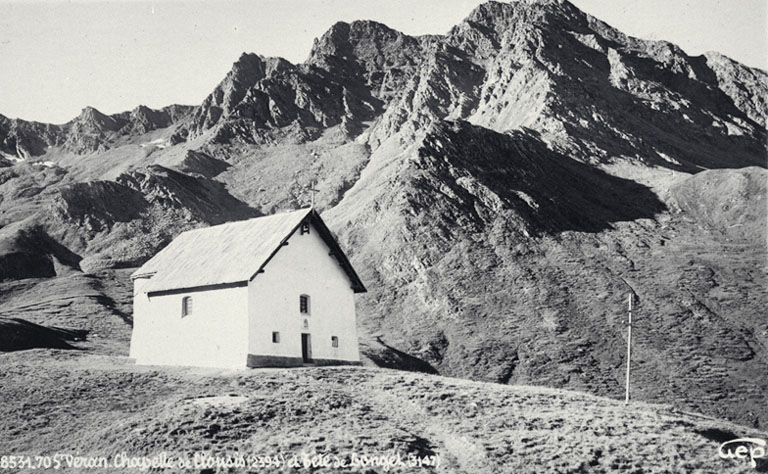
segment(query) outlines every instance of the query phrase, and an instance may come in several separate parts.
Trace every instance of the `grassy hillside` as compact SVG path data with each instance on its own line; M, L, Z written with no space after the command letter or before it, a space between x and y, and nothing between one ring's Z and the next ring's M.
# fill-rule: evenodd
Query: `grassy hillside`
M437 472L460 473L497 472L754 472L744 461L722 460L717 455L720 442L744 435L766 438L765 434L706 417L678 412L666 406L635 403L626 408L622 402L574 392L529 386L508 386L372 368L320 368L231 371L209 369L136 367L129 359L74 351L38 349L0 354L0 454L52 456L56 453L107 458L111 464L121 452L130 457L154 456L164 452L170 457L184 456L194 463L195 452L224 457L290 456L325 455L314 459L351 459L355 456L399 456L406 462L416 456L428 462L420 467L392 466L301 468L252 467L249 472ZM181 472L228 472L214 467L207 471L199 466ZM111 469L107 472L137 472L137 468ZM83 468L65 472L98 472Z

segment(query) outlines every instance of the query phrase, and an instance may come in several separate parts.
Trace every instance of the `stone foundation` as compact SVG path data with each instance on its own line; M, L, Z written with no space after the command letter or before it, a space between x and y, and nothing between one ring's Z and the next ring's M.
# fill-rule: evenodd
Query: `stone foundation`
M336 366L340 365L351 366L358 366L362 364L357 361L338 360L330 359L315 359L305 363L301 357L296 357L276 356L248 354L246 366L250 368L269 367L301 367L306 365L327 366Z

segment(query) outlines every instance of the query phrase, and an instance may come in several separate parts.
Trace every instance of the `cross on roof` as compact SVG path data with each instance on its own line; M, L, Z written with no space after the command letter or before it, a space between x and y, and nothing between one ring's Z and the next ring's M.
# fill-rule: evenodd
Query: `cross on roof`
M314 182L310 181L309 186L310 187L306 190L310 192L311 205L310 208L314 208L314 197L316 192L320 192L316 188L315 190L316 182ZM319 157L319 155L316 150L312 150L310 154L313 160L317 160Z
M315 189L313 184L310 184L310 187L306 190L310 192L311 202L311 208L314 208L314 197L316 192L319 192L319 190Z

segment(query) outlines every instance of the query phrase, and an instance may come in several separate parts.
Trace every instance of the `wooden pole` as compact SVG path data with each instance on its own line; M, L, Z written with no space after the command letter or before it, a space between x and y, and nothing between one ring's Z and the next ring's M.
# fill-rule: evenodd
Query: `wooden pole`
M628 404L630 399L630 378L631 356L631 347L632 325L632 313L633 295L634 294L630 293L628 303L629 310L628 319L627 353L626 374L626 379L625 404Z

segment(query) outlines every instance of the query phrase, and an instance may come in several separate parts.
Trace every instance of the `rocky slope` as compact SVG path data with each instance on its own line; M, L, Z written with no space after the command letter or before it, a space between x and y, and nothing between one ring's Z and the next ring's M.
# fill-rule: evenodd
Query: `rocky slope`
M766 184L768 173L764 168L707 171L677 182L664 202L643 186L560 157L530 137L514 133L502 135L465 124L434 126L419 148L405 153L400 164L364 176L326 216L340 231L343 247L356 249L353 260L371 290L360 306L363 313L379 316L364 320L366 332L431 364L440 373L506 383L533 383L572 387L615 397L622 396L627 295L634 293L641 303L635 313L635 396L661 400L685 386L687 406L756 424L763 423L766 382L762 377L768 340L768 324L761 308L765 301ZM729 393L738 393L738 404L724 403ZM382 190L372 196L366 189Z
M631 292L637 299L635 397L649 401L672 401L678 405L762 428L768 421L766 408L768 327L766 319L766 134L768 74L715 53L693 57L671 43L631 38L566 2L541 0L482 4L447 34L411 37L374 22L336 23L316 42L304 64L245 53L200 106L137 110L108 116L90 108L66 125L49 125L0 118L0 313L40 324L89 330L97 350L125 351L129 327L129 284L121 267L138 265L183 230L308 205L310 184L319 189L316 202L371 291L357 301L366 356L380 363L496 382L540 384L617 397L622 396L626 299ZM62 293L38 303L44 285L81 295L92 316L83 318Z

